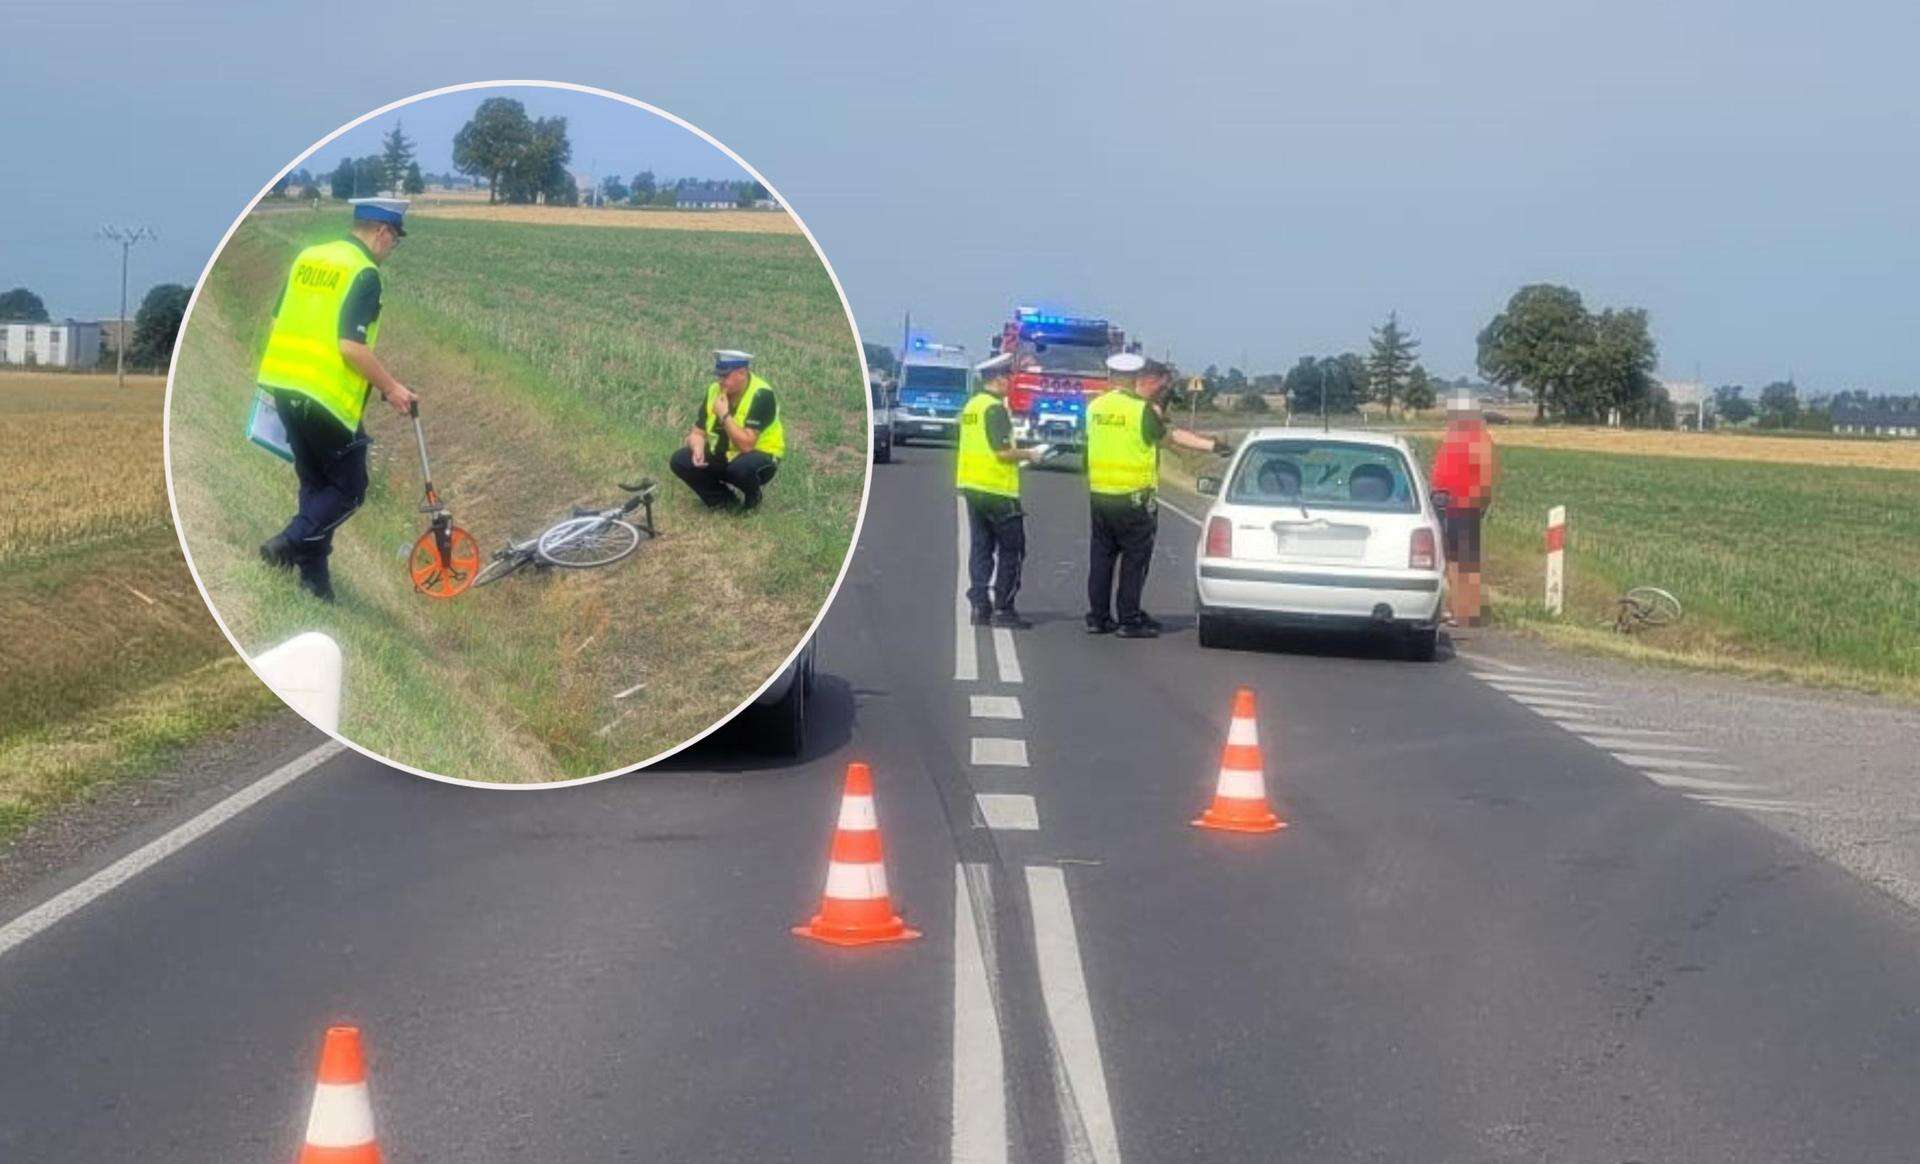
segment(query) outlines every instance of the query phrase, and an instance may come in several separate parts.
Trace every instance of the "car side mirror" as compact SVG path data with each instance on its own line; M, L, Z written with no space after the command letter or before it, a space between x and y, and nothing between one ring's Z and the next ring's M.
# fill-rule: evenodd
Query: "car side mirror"
M1199 495L1212 497L1219 494L1221 487L1221 479L1214 476L1198 476L1195 483L1195 490Z
M1431 495L1433 506L1437 509L1443 510L1450 507L1453 499L1450 491L1442 489L1433 491Z

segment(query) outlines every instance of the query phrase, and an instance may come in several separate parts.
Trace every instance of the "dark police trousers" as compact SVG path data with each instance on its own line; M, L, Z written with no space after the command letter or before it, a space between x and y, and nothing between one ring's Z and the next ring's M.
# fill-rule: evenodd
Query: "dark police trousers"
M994 608L1011 611L1020 586L1025 547L1024 517L1019 499L971 490L962 490L968 514L970 538L968 601L976 611L988 606L990 589ZM999 574L995 577L996 557Z
M695 466L690 448L683 446L670 457L670 467L673 473L693 490L707 507L715 508L734 503L736 499L728 486L741 492L740 502L749 510L760 503L762 487L772 480L778 468L778 461L769 454L756 450L730 456L718 456L709 450L705 466Z
M362 505L368 486L367 454L370 443L363 430L352 434L318 402L299 393L276 391L272 394L288 440L299 485L297 512L280 534L288 543L288 554L304 575L325 577L335 530Z
M1142 615L1141 599L1157 532L1157 501L1150 491L1124 495L1090 494L1091 508L1088 588L1089 616L1103 620L1114 617L1122 624L1137 622ZM1116 559L1118 563L1118 589L1116 595L1114 585Z

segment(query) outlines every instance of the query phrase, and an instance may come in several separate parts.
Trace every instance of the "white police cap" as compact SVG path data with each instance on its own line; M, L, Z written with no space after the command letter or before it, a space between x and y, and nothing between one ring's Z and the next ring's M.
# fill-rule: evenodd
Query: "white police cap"
M746 367L750 364L753 358L751 354L736 350L714 350L714 368L716 372L723 373Z
M1137 374L1146 368L1148 362L1142 354L1131 352L1121 352L1108 357L1105 362L1107 369L1113 373L1126 375Z
M369 197L348 200L354 208L353 216L356 220L383 223L393 226L398 234L404 236L403 222L405 214L410 205L410 200L394 198Z

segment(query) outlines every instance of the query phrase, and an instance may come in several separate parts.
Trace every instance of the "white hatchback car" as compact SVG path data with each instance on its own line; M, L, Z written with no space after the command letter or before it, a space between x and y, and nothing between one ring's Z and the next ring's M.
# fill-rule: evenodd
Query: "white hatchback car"
M1243 438L1222 478L1201 477L1199 492L1215 498L1205 517L1196 558L1198 637L1202 647L1228 646L1233 624L1258 623L1309 628L1372 630L1401 636L1411 657L1433 659L1445 583L1438 514L1408 444L1397 436L1368 431L1261 428Z

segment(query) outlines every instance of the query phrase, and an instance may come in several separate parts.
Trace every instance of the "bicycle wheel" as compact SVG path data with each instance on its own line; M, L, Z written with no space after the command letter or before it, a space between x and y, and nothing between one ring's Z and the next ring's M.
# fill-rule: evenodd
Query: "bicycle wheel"
M606 565L628 556L637 548L640 538L638 529L626 521L598 516L590 516L565 520L551 527L540 537L537 548L540 558L553 565L566 568L588 568Z
M473 586L477 587L484 586L512 574L532 561L532 554L526 551L531 547L514 546L496 553L474 580Z
M1627 592L1625 599L1636 607L1634 617L1641 623L1651 626L1663 626L1672 624L1681 618L1682 608L1677 598L1665 590L1653 587L1637 587Z

